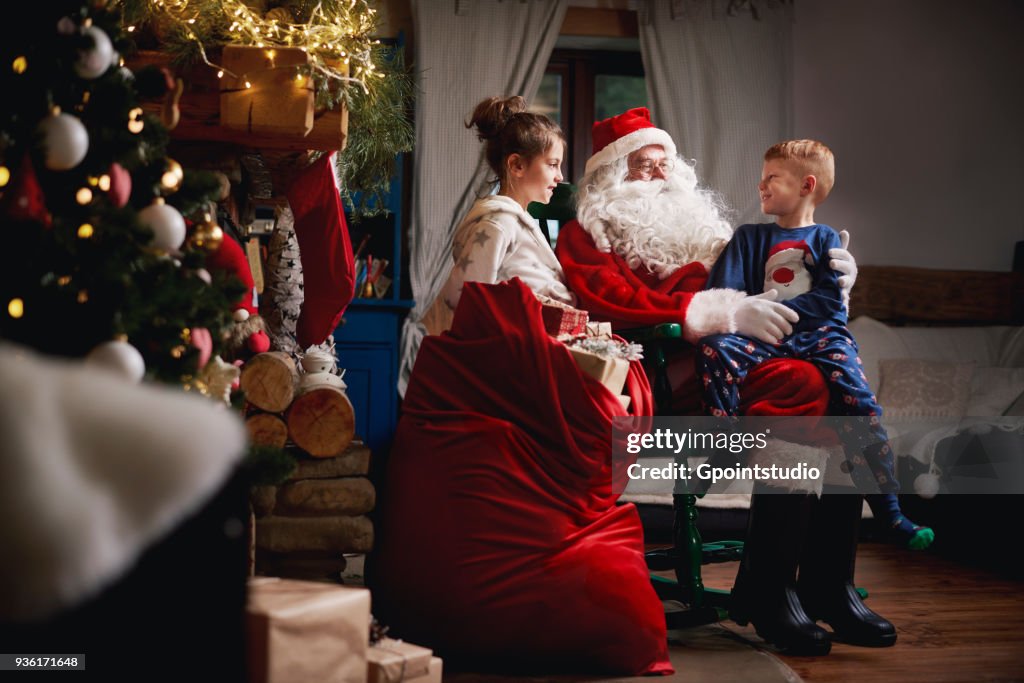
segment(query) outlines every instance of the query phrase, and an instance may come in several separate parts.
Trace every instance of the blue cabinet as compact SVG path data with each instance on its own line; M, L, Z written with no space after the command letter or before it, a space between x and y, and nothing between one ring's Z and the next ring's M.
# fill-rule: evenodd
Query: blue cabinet
M365 441L372 451L380 450L391 440L397 423L398 403L397 384L401 327L406 314L412 305L411 301L380 302L355 300L347 310L334 334L339 366L347 369L344 378L348 386L347 393L353 405L355 416L355 433Z
M402 296L408 289L403 270L403 184L405 159L400 157L397 164L399 171L392 181L387 201L388 215L358 220L347 219L354 249L362 244L361 258L371 255L376 260L385 259L389 261L384 275L392 281L384 296L367 298L357 296L349 306L334 334L339 367L347 369L344 378L348 386L347 391L355 413L355 431L373 451L381 450L390 442L397 424L398 406L397 378L402 323L415 302Z

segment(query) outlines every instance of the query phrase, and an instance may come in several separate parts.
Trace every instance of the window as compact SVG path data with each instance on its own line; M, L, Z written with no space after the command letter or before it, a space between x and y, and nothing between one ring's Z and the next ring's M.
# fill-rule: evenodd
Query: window
M641 57L638 52L601 51L597 50L561 50L555 49L531 109L549 116L561 126L567 137L568 145L563 173L574 182L582 176L586 161L591 156L591 127L594 122L623 112L630 108L647 105L646 85Z

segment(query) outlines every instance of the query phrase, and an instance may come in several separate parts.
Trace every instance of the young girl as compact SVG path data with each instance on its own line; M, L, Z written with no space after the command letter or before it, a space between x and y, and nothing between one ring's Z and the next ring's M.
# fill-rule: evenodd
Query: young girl
M505 99L493 97L478 103L466 127L475 129L480 140L485 143L485 157L499 185L497 193L477 200L455 233L452 247L453 269L425 321L430 332L435 333L448 329L465 281L494 283L518 277L535 293L570 305L575 303L575 298L566 287L561 266L536 221L525 211L530 202L548 203L556 186L563 178L560 168L565 147L564 136L559 126L545 116L527 112L524 98L517 96Z

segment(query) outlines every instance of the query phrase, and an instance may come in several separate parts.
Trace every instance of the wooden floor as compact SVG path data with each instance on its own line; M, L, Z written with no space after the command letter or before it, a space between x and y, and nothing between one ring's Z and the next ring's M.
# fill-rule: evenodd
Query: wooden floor
M958 683L1024 681L1024 582L1006 579L985 570L965 567L932 554L910 552L886 545L862 542L858 556L856 583L870 590L867 605L896 624L899 639L893 648L871 649L835 644L829 656L814 658L779 656L808 683L883 681L889 683ZM736 562L703 567L705 585L718 588L730 588L736 572ZM753 628L726 622L734 631L759 642Z

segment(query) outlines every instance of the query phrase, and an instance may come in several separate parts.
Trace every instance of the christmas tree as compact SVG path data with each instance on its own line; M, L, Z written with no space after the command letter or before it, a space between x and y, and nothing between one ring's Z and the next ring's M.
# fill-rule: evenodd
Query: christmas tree
M122 57L132 49L114 2L43 2L29 23L6 22L0 50L0 86L5 97L0 109L0 232L9 261L0 270L0 339L20 343L50 354L84 358L121 369L124 373L205 389L198 373L211 352L217 355L243 287L231 274L204 267L207 254L218 247L222 235L212 220L208 202L218 191L214 175L185 170L165 153L169 134L159 118L144 113L139 102L162 98L174 82L158 69L127 70ZM186 218L195 223L189 235Z

